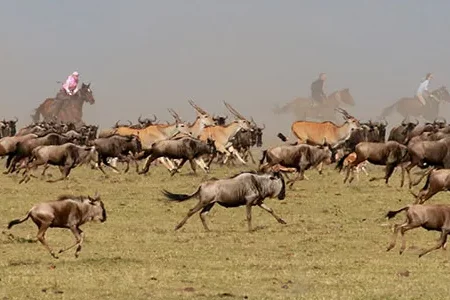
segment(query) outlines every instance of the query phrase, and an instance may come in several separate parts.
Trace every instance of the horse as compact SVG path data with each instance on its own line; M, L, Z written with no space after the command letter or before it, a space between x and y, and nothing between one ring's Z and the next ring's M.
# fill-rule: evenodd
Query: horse
M56 119L59 121L64 122L83 123L82 118L82 108L85 101L92 105L95 101L92 91L90 88L90 83L87 84L83 83L81 87L74 95L70 97L70 100L65 100L60 110L55 116L51 114L51 108L53 107L55 99L53 98L49 98L45 99L43 103L39 107L35 109L35 113L31 117L34 123L39 122L41 114L45 122Z
M403 118L416 117L422 116L426 121L433 121L437 118L439 118L439 104L443 101L450 102L450 94L445 86L441 86L430 93L435 97L429 97L426 100L426 104L427 105L423 106L416 97L404 97L399 99L392 105L383 109L381 116L383 119L393 113L391 112L397 111Z
M312 98L304 98L300 97L296 98L285 105L283 107L274 109L274 113L278 114L283 113L291 112L300 120L306 120L307 117L317 119L321 121L337 121L335 113L335 109L339 108L340 102L352 106L356 105L355 104L354 100L347 87L346 89L339 90L332 93L320 104L317 106L312 106Z

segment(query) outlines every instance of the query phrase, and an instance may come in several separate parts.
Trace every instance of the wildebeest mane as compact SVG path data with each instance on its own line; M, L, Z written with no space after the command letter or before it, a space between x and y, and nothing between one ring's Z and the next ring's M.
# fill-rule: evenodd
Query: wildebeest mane
M63 195L58 196L57 201L69 200L73 200L81 202L83 202L83 199L85 199L88 197L81 196L77 196L65 194Z
M229 179L235 178L236 177L242 174L247 173L253 174L257 174L257 172L253 170L249 170L251 171L242 171L228 178Z

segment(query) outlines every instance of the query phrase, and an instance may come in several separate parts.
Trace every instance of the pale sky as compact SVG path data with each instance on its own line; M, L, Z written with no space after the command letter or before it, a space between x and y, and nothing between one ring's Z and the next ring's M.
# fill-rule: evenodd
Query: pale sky
M447 85L450 79L450 17L450 1L383 0L371 1L355 0L331 1L264 1L260 0L194 1L69 1L2 1L0 13L0 35L2 42L0 50L0 94L3 107L0 117L19 116L22 125L30 122L29 114L47 97L53 97L59 88L55 81L63 81L74 69L80 72L82 81L91 82L96 102L92 107L85 103L84 116L85 122L108 126L114 124L117 119L136 119L141 113L150 115L155 114L162 120L172 120L166 111L168 107L175 108L185 120L193 121L195 114L186 101L191 98L210 112L226 113L222 101L226 100L245 115L252 115L258 123L266 123L268 133L288 130L294 115L276 116L271 112L276 103L281 105L299 96L309 96L311 83L321 71L328 74L328 92L349 87L357 105L347 110L360 118L376 117L383 107L404 96L412 96L421 80L428 71L436 74L430 88ZM446 106L444 116L450 117L449 110Z

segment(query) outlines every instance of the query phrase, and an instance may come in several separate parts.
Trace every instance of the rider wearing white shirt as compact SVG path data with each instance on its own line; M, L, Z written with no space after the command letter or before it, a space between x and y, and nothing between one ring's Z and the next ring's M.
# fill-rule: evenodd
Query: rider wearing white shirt
M423 106L427 105L426 104L424 97L424 95L426 96L430 95L430 94L428 90L428 86L430 81L433 77L432 73L428 73L423 81L422 81L417 90L416 95Z

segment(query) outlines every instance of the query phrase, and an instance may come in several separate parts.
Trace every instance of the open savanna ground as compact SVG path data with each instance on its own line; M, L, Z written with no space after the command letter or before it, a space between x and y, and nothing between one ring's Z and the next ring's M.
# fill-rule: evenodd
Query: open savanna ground
M4 175L0 176L1 198L0 218L4 232L0 238L0 299L285 299L443 299L449 296L448 284L450 263L448 251L435 251L419 259L418 251L434 244L440 234L419 229L406 233L409 247L403 255L398 254L399 245L389 253L385 251L391 236L391 223L404 221L404 213L389 222L383 217L389 209L397 209L414 201L406 188L399 189L399 171L393 175L391 187L386 187L383 182L369 182L365 175L350 185L342 184L342 176L329 166L321 176L314 170L306 172L310 180L296 183L293 190L288 190L286 200L268 199L265 203L287 221L287 225L278 224L268 213L256 207L253 211L253 225L260 227L254 232L248 233L244 207L226 209L216 205L207 217L213 232L205 232L197 215L193 216L181 230L174 232L174 227L196 203L196 199L180 203L167 202L162 196L161 189L184 193L193 191L206 176L200 171L198 176L190 176L188 166L173 178L161 167L151 168L148 176L139 176L133 173L122 175L111 173L107 179L98 171L82 167L74 170L68 181L52 184L33 178L28 184L18 185L18 178ZM84 246L77 260L69 250L56 261L36 240L37 229L31 220L6 231L8 221L22 216L36 203L54 199L61 194L94 194L96 190L100 192L108 213L108 220L102 224L89 223L82 227L86 235ZM73 237L69 230L49 229L47 236L49 244L57 250L73 242ZM222 178L251 167L215 167L209 176ZM448 203L444 192L431 199L430 203ZM370 167L371 174L381 175L382 168ZM59 172L53 168L49 173L59 177Z

